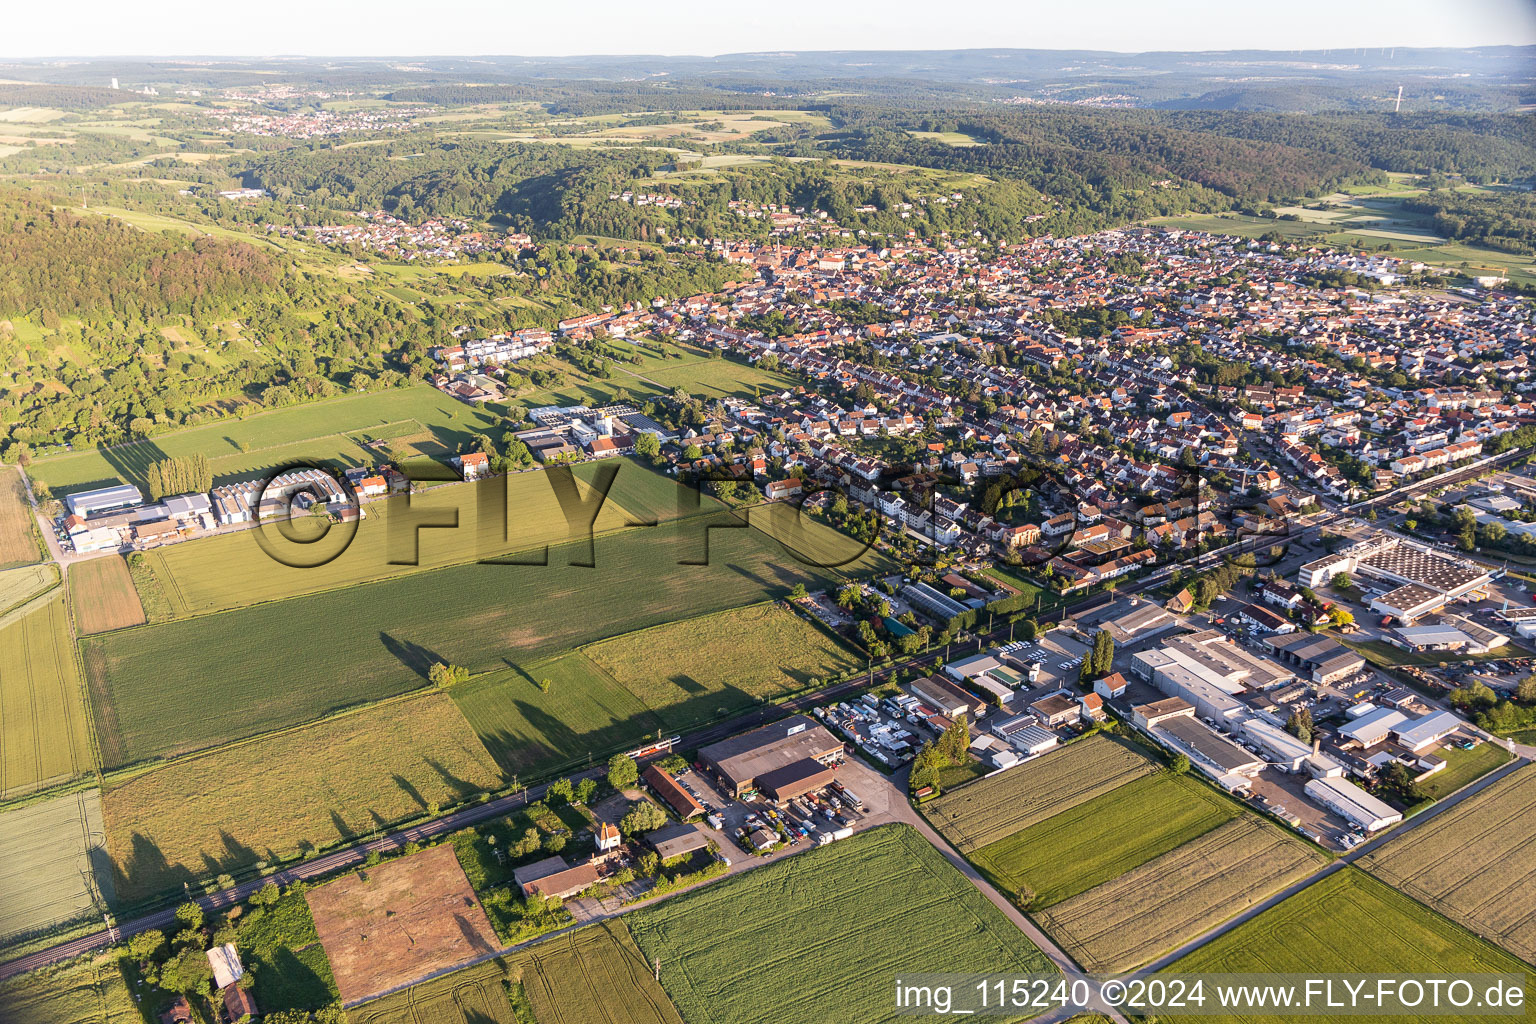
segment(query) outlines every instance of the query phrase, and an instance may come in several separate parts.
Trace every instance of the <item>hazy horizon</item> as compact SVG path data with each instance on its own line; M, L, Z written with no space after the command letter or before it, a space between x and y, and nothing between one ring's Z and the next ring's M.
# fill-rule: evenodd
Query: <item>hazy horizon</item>
M257 14L217 18L189 0L171 0L148 19L142 9L91 0L77 7L67 28L60 28L55 11L33 6L12 13L1 60L180 59L351 59L661 57L708 57L769 53L901 52L993 49L1095 51L1119 54L1248 51L1297 52L1439 48L1463 49L1536 44L1536 5L1525 0L1360 0L1343 11L1328 0L1295 0L1280 10L1189 0L1173 0L1153 8L1132 0L1103 0L1090 14L1051 5L978 0L936 8L913 0L829 5L803 0L782 0L769 13L728 11L702 0L674 0L643 12L611 0L592 0L577 14L543 5L506 5L487 0L444 0L425 11L402 0L376 0L362 17L356 7L273 0ZM402 36L416 45L402 49Z

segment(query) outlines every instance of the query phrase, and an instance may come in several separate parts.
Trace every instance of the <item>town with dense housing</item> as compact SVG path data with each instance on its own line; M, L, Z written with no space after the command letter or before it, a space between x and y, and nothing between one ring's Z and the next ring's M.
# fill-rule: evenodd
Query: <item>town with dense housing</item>
M1414 49L1409 117L1388 116L1400 66L1363 56L1347 67L1244 51L1075 58L1051 51L955 51L952 69L884 50L848 68L812 53L660 59L225 61L1 61L0 274L0 1017L7 1024L752 1024L947 1019L1182 1021L1178 1006L1115 1002L1100 981L1331 975L1497 978L1513 1001L1536 981L1536 655L1536 162L1527 133L1535 46ZM1040 1000L1008 1005L939 1002L938 978L1038 979ZM1404 1001L1388 1019L1429 1019Z

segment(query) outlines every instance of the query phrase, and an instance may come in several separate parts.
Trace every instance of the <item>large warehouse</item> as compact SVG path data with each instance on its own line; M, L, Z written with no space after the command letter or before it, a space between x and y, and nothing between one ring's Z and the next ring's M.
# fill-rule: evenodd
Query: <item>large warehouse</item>
M121 484L103 488L75 493L65 497L66 504L70 512L83 518L87 518L94 514L104 511L141 504L143 499L139 490L132 485Z
M704 747L699 751L698 760L704 771L714 778L726 794L734 798L757 787L758 780L778 770L805 761L826 762L843 752L843 744L824 728L802 714ZM788 789L793 787L787 776L771 779Z
M1321 778L1308 781L1304 787L1305 794L1316 803L1334 812L1368 832L1373 832L1402 820L1402 814L1357 786L1341 778Z
M1195 706L1201 718L1226 724L1245 715L1249 709L1235 695L1271 689L1293 679L1293 673L1274 662L1255 656L1233 643L1218 631L1210 630L1174 637L1162 647L1137 653L1132 659L1132 671L1167 695L1180 697Z
M1353 675L1365 668L1366 664L1364 657L1330 638L1309 633L1297 633L1265 638L1265 642L1273 651L1277 659L1300 670L1308 679L1321 684L1328 684Z
M1428 548L1405 542L1397 536L1380 535L1303 566L1298 573L1298 583L1310 587L1322 586L1338 573L1358 573L1372 580L1383 593L1370 601L1371 610L1408 622L1440 610L1449 602L1482 592L1490 582L1490 574L1482 567Z

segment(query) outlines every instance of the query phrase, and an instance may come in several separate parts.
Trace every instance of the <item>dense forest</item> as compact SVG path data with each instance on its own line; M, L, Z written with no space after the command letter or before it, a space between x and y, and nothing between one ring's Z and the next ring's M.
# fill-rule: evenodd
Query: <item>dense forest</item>
M1405 199L1402 204L1406 209L1431 216L1434 230L1447 237L1522 255L1536 254L1536 193L1510 191L1474 193L1435 190L1424 195Z
M162 314L199 314L263 292L274 284L278 276L273 260L250 245L172 234L151 235L109 218L83 216L21 193L0 191L0 314L42 309L57 314L137 319L143 309Z

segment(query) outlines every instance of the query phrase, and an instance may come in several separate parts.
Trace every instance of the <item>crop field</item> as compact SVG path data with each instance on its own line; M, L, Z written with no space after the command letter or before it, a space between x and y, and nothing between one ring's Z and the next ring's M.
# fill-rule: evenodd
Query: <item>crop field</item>
M340 996L345 1003L362 1000L426 975L456 966L499 948L496 936L450 845L445 844L340 877L306 892L315 928L330 962Z
M866 572L890 566L883 553L820 520L803 515L793 503L774 502L753 506L745 510L746 520L750 525L775 541L789 559L808 566L832 568L846 566Z
M491 755L508 775L537 769L544 771L603 759L604 752L633 746L662 727L661 720L628 691L591 662L583 652L575 651L535 665L489 673L453 688L452 697ZM540 685L549 682L547 693Z
M680 564L703 555L706 528L717 517L697 517L651 528L623 531L598 538L591 553L595 569L568 563L589 557L587 543L549 549L549 565L467 564L188 620L148 625L81 640L104 762L113 766L206 746L317 718L332 710L388 697L423 685L430 664L443 660L479 672L534 663L583 645L664 622L784 596L798 582L815 589L845 578L840 570L812 570L788 559L776 544L754 529L709 530L709 565Z
M1165 772L1132 781L976 851L970 859L1002 889L1037 910L1086 891L1166 853L1240 815L1242 808L1195 780Z
M1430 977L1450 977L1473 973L1530 974L1528 966L1354 868L1344 868L1170 965L1170 973L1309 973L1324 965L1329 973ZM1230 1014L1220 1019L1236 1023L1270 1024L1319 1018ZM1430 1024L1444 1016L1394 1014L1394 1024ZM1456 1020L1491 1023L1515 1019L1508 1016L1467 1015ZM1160 1021L1181 1018L1159 1014Z
M81 918L103 909L102 899L110 899L111 881L102 844L103 831L99 790L91 790L30 804L0 814L0 899L0 946Z
M38 544L37 531L20 471L7 467L0 471L0 568L34 562L42 557Z
M0 613L5 613L18 608L57 584L59 577L58 568L53 562L17 566L9 569L0 569Z
M14 798L89 772L94 768L83 693L72 649L63 595L56 595L46 603L0 629L0 799Z
M889 1019L890 979L918 959L927 971L961 973L984 968L998 973L1051 974L1055 967L1016 927L915 830L907 826L882 826L855 837L717 882L628 915L626 920L646 960L662 959L661 983L688 1024L858 1024Z
M535 946L520 956L523 988L538 1024L682 1024L682 1019L661 985L654 978L652 965L642 956L622 918L561 935Z
M122 481L146 488L148 465L167 457L205 454L220 472L219 460L229 458L246 459L261 451L314 440L321 448L334 446L337 433L366 435L372 429L414 421L455 451L476 433L500 434L501 424L495 415L486 410L471 408L424 384L352 396L231 418L158 436L151 439L107 449L87 449L36 459L28 470L33 478L47 484L56 495Z
M0 1019L9 1024L143 1024L144 1018L124 978L116 956L106 955L98 958L78 959L18 976L0 984Z
M1105 883L1039 913L1040 924L1089 973L1126 971L1144 964L1326 865L1326 857L1301 841L1257 819L1247 816L1231 821L1206 834Z
M108 846L114 863L117 897L125 906L174 888L199 876L239 870L263 859L270 862L366 835L386 825L421 813L432 804L447 805L474 792L501 784L500 773L446 694L429 694L178 761L109 787L103 797Z
M728 711L805 689L812 679L821 679L861 666L849 648L775 602L744 607L656 626L583 648L583 653L654 712L668 728L679 728L690 720L675 716L674 708L685 715L709 694Z
M1099 734L999 774L942 794L924 806L924 812L936 829L962 853L968 854L1153 772L1155 764L1125 742Z
M1398 889L1528 961L1536 963L1536 867L1527 853L1536 835L1536 768L1527 768L1469 798L1368 855L1360 865Z
M571 540L571 528L545 472L531 472L472 483L435 487L409 497L402 495L370 503L349 544L350 529L337 525L309 551L286 545L281 551L293 565L283 564L262 548L255 531L242 531L159 548L144 555L177 617L227 610L494 557ZM590 522L593 534L625 528L635 517L609 495ZM597 496L588 484L597 465L589 463L573 472L583 504L577 536L584 539ZM617 491L619 479L646 471L624 462L613 480ZM280 543L276 526L268 526L265 534L272 543ZM332 560L316 565L322 556L334 554ZM644 495L642 484L627 488Z
M116 554L75 563L69 569L70 594L77 630L81 635L112 630L143 624L146 620L144 609L124 559Z
M494 959L416 985L349 1010L349 1019L357 1024L542 1024L514 1012L510 989L517 984L516 964L508 960Z

